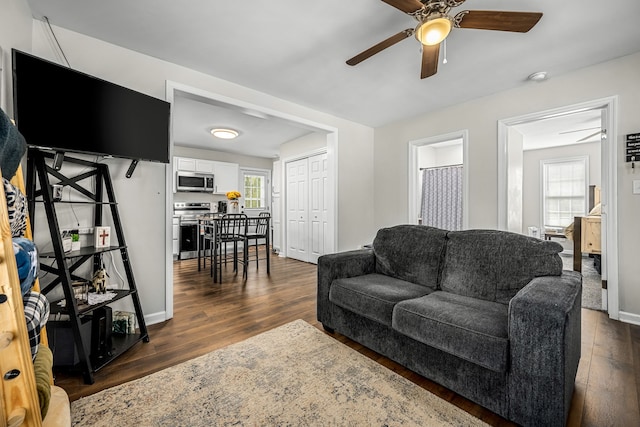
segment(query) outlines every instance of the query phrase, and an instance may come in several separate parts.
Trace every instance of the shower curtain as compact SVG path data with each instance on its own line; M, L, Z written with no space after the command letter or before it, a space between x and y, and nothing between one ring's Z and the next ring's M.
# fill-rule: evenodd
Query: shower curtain
M422 169L422 191L421 210L422 224L448 230L462 230L462 202L463 166L461 165Z

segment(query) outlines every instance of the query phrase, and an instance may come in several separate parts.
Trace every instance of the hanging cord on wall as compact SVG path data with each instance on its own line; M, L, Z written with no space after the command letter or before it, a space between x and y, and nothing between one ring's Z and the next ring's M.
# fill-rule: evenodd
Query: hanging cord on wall
M50 32L54 39L54 40L68 67L71 68L70 64L58 40L53 30L49 20L47 16L43 16L43 18L47 25Z
M122 289L124 285L125 281L124 279L118 270L116 266L113 254L111 252L107 252L111 260L111 265L112 263L113 268L117 275L120 279L122 283L117 287L120 289Z

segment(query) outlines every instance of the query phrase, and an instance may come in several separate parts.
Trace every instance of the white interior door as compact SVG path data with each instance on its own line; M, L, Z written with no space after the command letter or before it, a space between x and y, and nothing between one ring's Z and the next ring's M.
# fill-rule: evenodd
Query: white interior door
M286 201L287 205L287 256L307 262L309 261L308 240L309 231L308 212L309 199L308 196L308 160L307 158L287 163L287 171L286 175L287 183Z
M309 184L310 234L309 239L310 249L309 262L317 263L318 257L324 254L326 229L327 225L326 195L327 191L327 154L321 154L309 158Z

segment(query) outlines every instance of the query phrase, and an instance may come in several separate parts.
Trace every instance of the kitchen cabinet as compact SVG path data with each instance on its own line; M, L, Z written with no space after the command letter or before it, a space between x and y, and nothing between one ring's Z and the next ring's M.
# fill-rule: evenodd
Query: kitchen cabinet
M174 216L172 219L172 251L173 259L176 260L179 256L179 242L180 226L179 222L180 220L179 216Z
M223 194L232 191L240 191L238 179L239 177L239 164L233 163L212 161L213 165L214 182L215 188L214 193Z
M175 160L176 170L187 171L195 172L196 168L196 159L188 158L176 157Z
M214 164L216 162L208 161L209 160L196 159L195 172L205 173L209 173L213 174L215 173Z
M185 171L204 173L214 173L214 164L216 162L208 160L191 158L176 157L176 170Z
M175 171L184 171L213 174L214 176L214 194L224 194L230 191L239 191L239 164L235 163L215 161L211 160L180 157L174 157L174 181L175 181ZM176 188L174 183L174 192Z

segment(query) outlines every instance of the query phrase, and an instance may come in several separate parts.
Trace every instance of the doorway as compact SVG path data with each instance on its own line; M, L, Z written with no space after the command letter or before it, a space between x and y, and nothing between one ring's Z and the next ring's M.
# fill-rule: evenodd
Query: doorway
M436 168L454 166L461 166L461 193L458 198L461 202L461 229L468 229L468 162L467 158L468 148L468 130L462 130L454 132L409 142L409 149L408 186L409 190L408 205L408 223L430 225L423 221L422 203L423 191L423 170L430 168Z
M601 275L603 283L602 296L602 309L609 312L610 317L617 318L618 314L617 252L616 193L616 172L617 158L615 148L615 116L617 99L613 97L507 119L498 121L498 147L499 151L498 192L498 218L499 228L526 234L526 229L531 226L539 229L539 233L544 233L544 211L540 209L537 223L531 219L530 213L526 211L524 197L532 197L525 194L525 182L522 177L523 163L523 134L518 129L534 129L552 121L573 120L576 125L583 118L591 118L582 125L563 129L564 135L577 143L586 142L590 139L600 140L600 162L596 165L600 172L602 233L600 237L602 246L601 263ZM542 201L542 195L540 191L532 196ZM543 175L543 166L540 162L539 174Z
M337 214L337 180L338 148L338 129L332 126L310 120L272 109L266 106L254 104L223 95L210 92L175 82L167 81L166 86L166 99L169 103L173 104L176 97L181 96L208 100L218 104L223 104L229 108L252 112L258 115L267 115L296 124L298 126L323 133L326 137L326 159L327 180L326 185L328 195L326 199L327 218L326 231L324 238L325 252L335 252L337 247L337 235L338 231ZM165 184L167 197L165 216L167 220L165 234L167 259L172 259L172 251L173 247L172 238L173 191L172 170L173 166L171 162L166 169L166 180ZM173 263L167 261L165 269L165 311L163 321L173 318ZM170 147L170 157L173 161L174 139L171 132Z

